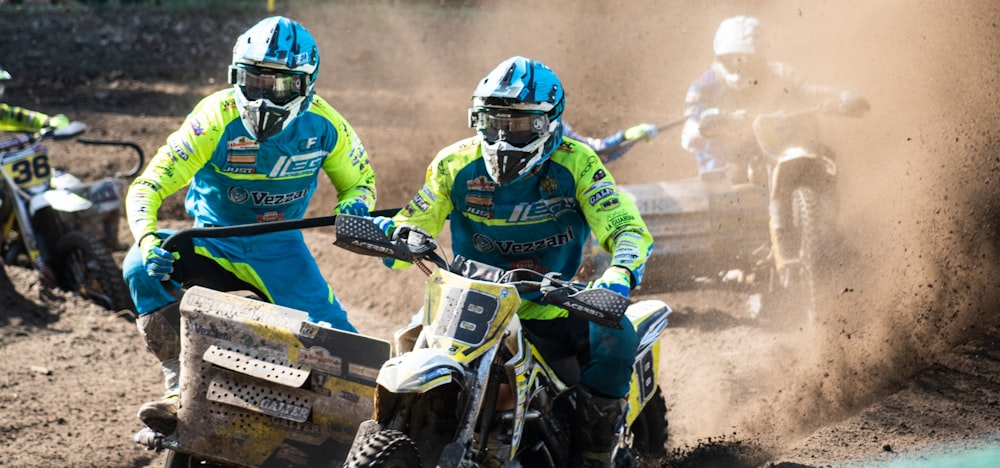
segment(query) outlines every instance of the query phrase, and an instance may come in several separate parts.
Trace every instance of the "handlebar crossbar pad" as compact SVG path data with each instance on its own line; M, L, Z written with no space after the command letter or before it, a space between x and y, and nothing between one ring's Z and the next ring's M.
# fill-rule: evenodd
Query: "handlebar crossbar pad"
M450 268L451 271L467 278L478 280L494 282L498 282L505 272L505 270L480 262L462 257L463 256L457 254Z
M575 314L604 327L622 329L621 320L629 304L629 299L611 291L603 289L589 289L577 292L573 287L561 287L546 292L543 297L543 301L562 307L571 313Z

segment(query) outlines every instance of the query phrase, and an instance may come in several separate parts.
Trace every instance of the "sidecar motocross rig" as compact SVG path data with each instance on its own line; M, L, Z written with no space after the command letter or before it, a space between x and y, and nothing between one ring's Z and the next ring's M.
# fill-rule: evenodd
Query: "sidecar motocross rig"
M389 342L308 322L304 312L202 287L194 287L186 291L181 301L181 389L177 429L173 434L158 434L147 428L135 435L136 442L149 448L169 450L164 466L171 467L205 463L209 466L318 467L341 466L360 424L372 414L375 380L381 366L389 357Z
M768 226L768 193L766 188L756 184L733 184L722 171L718 173L704 173L701 177L645 184L619 185L619 191L633 199L654 239L653 249L650 254L642 287L643 292L657 292L690 288L698 281L710 281L721 280L725 273L732 271L743 272L743 281L752 281L754 273L760 274L767 269L766 261L770 250L770 240ZM605 268L610 257L595 244L589 256L590 267L598 274Z

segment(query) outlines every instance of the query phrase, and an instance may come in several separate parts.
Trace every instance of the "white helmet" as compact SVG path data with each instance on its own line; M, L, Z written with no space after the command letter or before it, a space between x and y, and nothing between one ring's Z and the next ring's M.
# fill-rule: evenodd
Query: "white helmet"
M718 28L714 38L713 45L714 52L716 56L735 54L753 54L757 52L756 47L757 34L759 22L755 17L738 16L723 20Z
M229 69L229 82L235 86L235 100L245 127L257 140L264 141L282 131L295 118L309 109L314 93L314 86L320 62L317 44L308 31L299 23L284 17L276 16L263 19L239 37L234 47L232 64Z
M758 30L759 22L756 18L744 16L738 16L723 20L717 30L713 43L713 48L716 58L712 66L716 73L721 76L728 85L739 88L751 82L755 77L746 75L755 73L762 60L757 54Z

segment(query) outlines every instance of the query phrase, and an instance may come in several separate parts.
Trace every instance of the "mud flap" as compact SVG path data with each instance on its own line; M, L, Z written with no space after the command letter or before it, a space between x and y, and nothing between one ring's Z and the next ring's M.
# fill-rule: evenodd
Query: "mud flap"
M382 426L377 421L369 419L361 423L359 426L353 442L345 459L345 463L350 461L355 455L366 443L373 435L382 430Z
M445 446L439 459L437 466L437 468L458 468L464 464L466 451L462 444L456 442L452 442Z
M176 437L177 451L209 460L248 466L280 466L284 467L333 466L345 461L359 425L373 415L375 380L381 366L389 357L390 347L387 341L321 326L307 321L308 313L201 287L194 287L187 291L181 301L181 396Z

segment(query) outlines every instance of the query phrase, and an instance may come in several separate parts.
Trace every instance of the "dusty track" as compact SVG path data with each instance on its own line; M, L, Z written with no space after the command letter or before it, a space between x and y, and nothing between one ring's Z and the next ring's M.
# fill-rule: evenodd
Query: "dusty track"
M680 114L686 85L709 63L711 35L720 18L741 13L758 14L774 42L770 53L797 65L809 79L864 92L874 107L867 119L832 122L828 134L841 158L845 231L857 254L839 261L837 284L825 292L827 316L816 333L765 328L745 316L741 295L721 290L657 295L677 309L664 336L663 384L669 409L671 457L661 463L670 466L818 466L896 460L928 450L943 453L997 443L1000 399L997 297L998 144L1000 5L971 1L939 6L900 1L868 2L671 2L564 2L538 7L535 2L444 9L422 4L312 7L312 2L278 3L282 13L302 20L318 38L323 58L319 91L357 127L379 173L380 207L400 206L421 184L424 167L438 148L470 133L464 126L469 93L477 80L503 58L517 53L543 60L561 74L568 96L567 118L581 131L599 135L641 120L670 121ZM90 123L90 136L134 140L153 153L201 95L220 87L233 39L265 12L167 14L154 9L49 11L12 10L1 4L0 29L6 33L0 63L19 79L7 88L7 102L67 114ZM133 445L130 435L141 427L133 412L140 403L157 395L160 377L131 323L70 297L42 292L30 271L8 268L17 291L0 291L0 466L148 466L160 458ZM361 332L386 337L419 305L421 277L417 271L395 272L331 247L332 233L317 229L307 239ZM637 183L692 175L694 164L678 147L677 133L667 133L609 167L621 183ZM109 174L126 155L70 143L53 143L53 158L85 179ZM325 214L333 205L332 189L321 184L311 214ZM184 225L178 202L164 210L167 225ZM392 286L394 294L368 295L370 281Z

